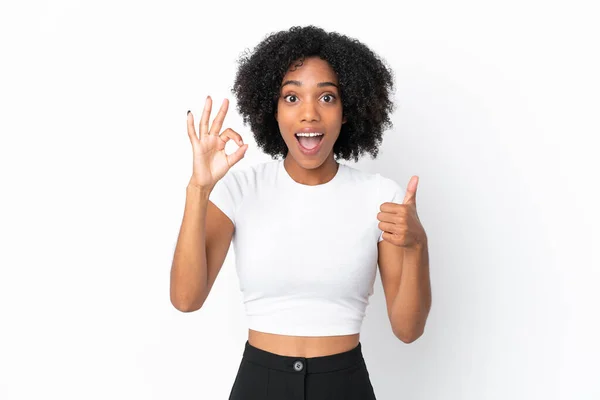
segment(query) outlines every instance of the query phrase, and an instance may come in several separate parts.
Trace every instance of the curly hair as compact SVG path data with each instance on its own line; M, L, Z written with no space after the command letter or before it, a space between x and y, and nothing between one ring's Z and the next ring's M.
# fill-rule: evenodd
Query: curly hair
M244 51L238 60L238 68L232 92L237 97L237 110L243 118L244 125L249 123L257 144L263 151L274 159L281 155L285 157L289 151L280 133L278 123L274 115L276 110L283 77L292 64L307 57L318 56L329 63L338 76L343 112L347 120L342 126L340 134L333 147L333 152L336 159L356 160L367 151L373 159L377 157L384 129L393 127L389 115L395 110L391 96L394 90L393 73L386 63L365 45L355 39L333 32L329 33L318 27L310 25L305 27L294 26L287 30L269 34L255 47L253 52Z

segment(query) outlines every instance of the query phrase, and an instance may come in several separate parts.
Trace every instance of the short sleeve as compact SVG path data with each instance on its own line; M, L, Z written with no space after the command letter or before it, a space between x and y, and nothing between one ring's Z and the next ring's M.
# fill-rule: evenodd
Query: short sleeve
M219 180L218 180L209 195L209 200L225 214L226 214L235 226L235 214L242 197L241 188L236 171L230 170Z
M402 204L404 200L406 192L404 188L391 179L378 174L379 181L378 196L378 205L377 203L378 211L381 204L387 202L391 202L395 203ZM383 231L379 228L379 237L378 242L383 241Z

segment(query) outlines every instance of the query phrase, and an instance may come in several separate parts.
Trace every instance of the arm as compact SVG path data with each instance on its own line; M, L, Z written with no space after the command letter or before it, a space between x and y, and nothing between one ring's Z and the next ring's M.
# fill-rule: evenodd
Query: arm
M397 292L393 300L391 310L391 320L392 328L397 337L406 343L410 343L418 338L423 334L426 322L431 306L431 292L429 272L429 261L427 239L413 247L404 249L404 255L401 270L401 277Z
M187 312L199 309L206 298L207 284L206 230L206 217L210 191L201 189L189 184L186 189L186 200L184 214L173 258L170 277L170 299L174 307L181 311Z
M406 343L413 342L423 334L425 325L431 306L431 293L429 271L428 240L426 233L419 219L416 209L416 193L418 182L418 176L413 176L409 182L403 203L385 202L380 207L381 212L376 217L380 220L379 227L382 231L382 240L378 245L379 254L378 259L386 300L387 309L393 332L400 340Z

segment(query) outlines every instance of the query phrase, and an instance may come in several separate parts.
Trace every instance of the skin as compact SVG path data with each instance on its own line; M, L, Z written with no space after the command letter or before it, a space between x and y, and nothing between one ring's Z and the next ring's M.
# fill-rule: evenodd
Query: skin
M342 124L346 122L343 112L340 92L337 87L330 85L318 87L319 83L330 82L339 86L337 75L328 63L318 57L308 57L302 62L295 62L283 78L275 117L278 123L280 132L288 148L288 154L283 162L288 173L296 182L307 185L317 185L325 183L332 179L337 172L338 164L334 159L333 146L339 136ZM297 140L294 134L304 127L314 127L317 132L325 133L319 152L311 156L304 155L300 150ZM300 86L294 83L286 83L291 80L301 82Z
M307 57L299 67L299 62L294 63L283 78L275 117L278 123L281 134L288 148L288 153L284 161L284 167L293 180L304 185L316 185L327 183L336 175L339 165L334 159L333 146L339 136L342 124L346 122L343 112L340 92L337 87L328 85L319 88L317 84L324 82L339 84L337 74L327 62L317 57ZM317 337L291 336L273 334L256 331L249 329L248 340L251 345L269 352L286 356L315 357L335 354L351 350L359 344L360 333L348 335ZM294 134L303 127L317 127L315 131L325 133L319 152L311 156L304 155L299 149L297 140ZM299 81L302 85L284 84L289 80Z

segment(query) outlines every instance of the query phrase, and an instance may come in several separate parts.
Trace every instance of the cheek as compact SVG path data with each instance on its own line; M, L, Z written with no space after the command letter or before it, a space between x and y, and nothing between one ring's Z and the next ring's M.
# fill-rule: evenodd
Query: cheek
M276 119L278 124L280 125L280 129L283 129L293 121L293 116L290 111L286 111L284 107L280 108L278 108L276 115Z

